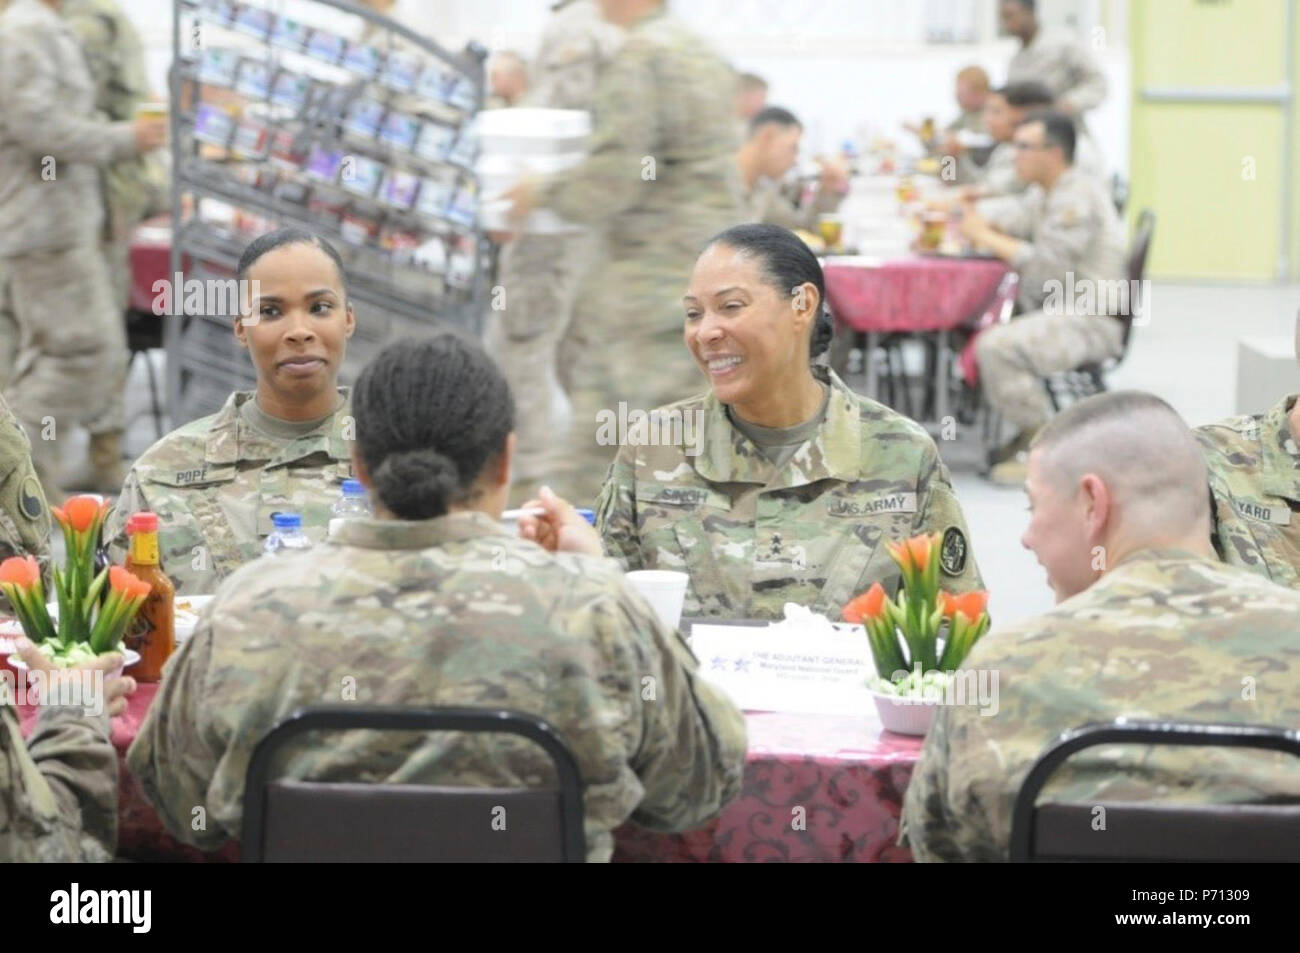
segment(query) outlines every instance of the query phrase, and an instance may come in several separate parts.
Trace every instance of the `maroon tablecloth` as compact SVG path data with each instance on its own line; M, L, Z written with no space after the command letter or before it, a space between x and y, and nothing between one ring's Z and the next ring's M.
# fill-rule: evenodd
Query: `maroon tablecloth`
M897 845L902 797L924 739L884 732L874 714L868 718L806 714L748 713L749 749L742 793L713 822L698 830L680 834L657 834L628 824L616 832L615 861L761 862L766 861L876 862L911 861L911 850Z
M896 845L902 797L923 740L883 731L875 718L763 713L747 715L750 744L742 794L714 821L699 830L675 835L653 833L629 824L617 830L615 861L755 862L760 861L911 861L910 850ZM136 778L125 767L124 758L159 687L146 683L131 696L126 713L113 720L113 742L122 760L118 852L134 860L205 862L238 860L238 845L231 841L220 851L207 854L181 844L166 833ZM20 709L24 733L30 731L36 715L35 708Z
M928 257L917 257L886 261L854 260L828 261L824 269L828 299L838 321L857 331L873 332L941 331L955 328L977 316L993 296L1008 267L1003 261L989 259Z
M134 310L153 314L153 304L159 292L155 290L155 283L160 280L174 281L170 270L171 236L171 216L162 216L141 224L136 230L129 247L131 277L129 307ZM189 265L187 260L182 267Z

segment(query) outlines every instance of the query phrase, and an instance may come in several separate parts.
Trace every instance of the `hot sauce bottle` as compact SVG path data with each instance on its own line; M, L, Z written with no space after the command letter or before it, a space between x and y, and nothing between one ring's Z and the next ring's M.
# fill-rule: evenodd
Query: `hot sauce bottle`
M175 587L160 566L157 513L142 511L129 517L126 528L130 541L126 570L151 585L151 589L124 639L126 646L140 653L142 659L126 671L140 682L154 682L160 679L164 664L175 649L174 624Z

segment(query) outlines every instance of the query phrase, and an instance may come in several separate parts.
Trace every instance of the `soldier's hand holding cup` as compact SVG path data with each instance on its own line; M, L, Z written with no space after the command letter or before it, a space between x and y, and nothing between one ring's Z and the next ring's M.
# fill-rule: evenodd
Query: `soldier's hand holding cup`
M147 153L164 145L167 137L168 125L166 105L159 103L142 103L137 109L137 115L133 123L136 151L140 153Z

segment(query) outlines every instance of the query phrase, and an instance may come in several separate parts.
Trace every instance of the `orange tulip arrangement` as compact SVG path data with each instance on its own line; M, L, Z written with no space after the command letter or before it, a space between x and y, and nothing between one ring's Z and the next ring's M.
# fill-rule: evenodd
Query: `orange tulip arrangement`
M110 567L93 576L95 550L108 505L86 495L70 498L62 508L50 507L63 532L66 551L66 565L52 570L58 610L56 622L49 614L39 566L33 557L11 557L0 564L0 590L6 595L27 637L57 663L69 664L115 649L151 587L120 566ZM107 584L108 596L100 606L100 597Z
M917 536L900 543L887 543L888 551L901 570L902 584L896 601L889 598L880 581L848 603L842 610L842 619L865 627L877 669L880 677L896 685L912 673L949 672L956 669L989 626L987 611L988 593L981 590L957 596L939 589L940 536ZM946 621L946 636L940 653L938 639Z

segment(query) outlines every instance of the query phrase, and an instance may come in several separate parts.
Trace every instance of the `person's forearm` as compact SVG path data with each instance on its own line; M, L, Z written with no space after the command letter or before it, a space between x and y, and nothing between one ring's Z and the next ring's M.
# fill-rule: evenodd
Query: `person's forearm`
M48 706L42 708L28 742L28 752L58 802L60 817L71 827L78 826L83 856L68 860L110 859L116 850L119 791L117 754L111 742L109 716L103 711L96 715L86 715L82 709ZM84 856L93 852L103 856Z
M975 239L976 243L986 248L999 258L1013 265L1022 255L1022 248L1027 244L1020 239L989 229L984 231Z

